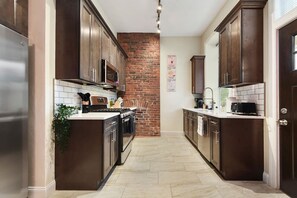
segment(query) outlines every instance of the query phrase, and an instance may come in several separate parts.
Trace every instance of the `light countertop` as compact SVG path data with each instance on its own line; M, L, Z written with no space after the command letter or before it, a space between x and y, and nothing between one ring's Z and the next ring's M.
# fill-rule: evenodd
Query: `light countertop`
M191 108L184 108L182 109L186 110L210 116L220 118L237 119L265 119L265 117L263 116L255 116L237 115L229 113L216 111L212 110L203 109Z
M117 116L121 113L117 112L111 112L113 113L109 112L110 113L102 112L97 112L95 113L89 113L75 114L71 116L70 116L68 120L105 120L111 118L115 116Z

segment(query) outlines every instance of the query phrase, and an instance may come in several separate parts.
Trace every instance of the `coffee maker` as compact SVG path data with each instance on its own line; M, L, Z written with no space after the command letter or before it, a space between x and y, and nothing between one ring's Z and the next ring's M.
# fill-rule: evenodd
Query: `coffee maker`
M194 108L203 108L203 102L204 104L203 99L204 98L195 98L196 107L195 105Z

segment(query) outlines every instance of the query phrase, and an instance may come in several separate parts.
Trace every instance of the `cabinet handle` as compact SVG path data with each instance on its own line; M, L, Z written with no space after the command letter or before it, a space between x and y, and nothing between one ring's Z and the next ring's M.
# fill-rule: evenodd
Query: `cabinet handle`
M219 137L218 139L219 131L215 130L217 131L212 132L215 133L216 137L216 143L219 143Z
M210 121L211 124L216 125L217 125L217 122L214 121Z
M94 69L94 82L96 82L96 69Z
M226 85L226 73L224 73L224 83L222 84Z
M114 121L109 125L112 126L114 125L117 124L117 121Z
M192 86L192 93L194 93L194 86Z

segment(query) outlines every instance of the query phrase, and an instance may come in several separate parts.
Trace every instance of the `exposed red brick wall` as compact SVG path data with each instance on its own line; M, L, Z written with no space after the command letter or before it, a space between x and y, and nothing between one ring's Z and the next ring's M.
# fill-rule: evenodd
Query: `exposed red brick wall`
M160 136L160 38L159 34L149 33L118 33L117 37L119 42L129 57L127 61L126 74L126 91L123 97L125 106L129 106L133 105L139 107L136 114L137 120L136 135L141 136Z

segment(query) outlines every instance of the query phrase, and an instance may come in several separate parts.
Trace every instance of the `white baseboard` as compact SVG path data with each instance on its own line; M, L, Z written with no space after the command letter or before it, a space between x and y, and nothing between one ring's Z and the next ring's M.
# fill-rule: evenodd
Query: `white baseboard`
M53 181L48 184L48 185L44 187L38 186L29 186L28 189L28 198L47 198L51 196L55 191L56 187L56 183L54 179Z
M265 172L263 172L263 182L269 185L269 174Z

